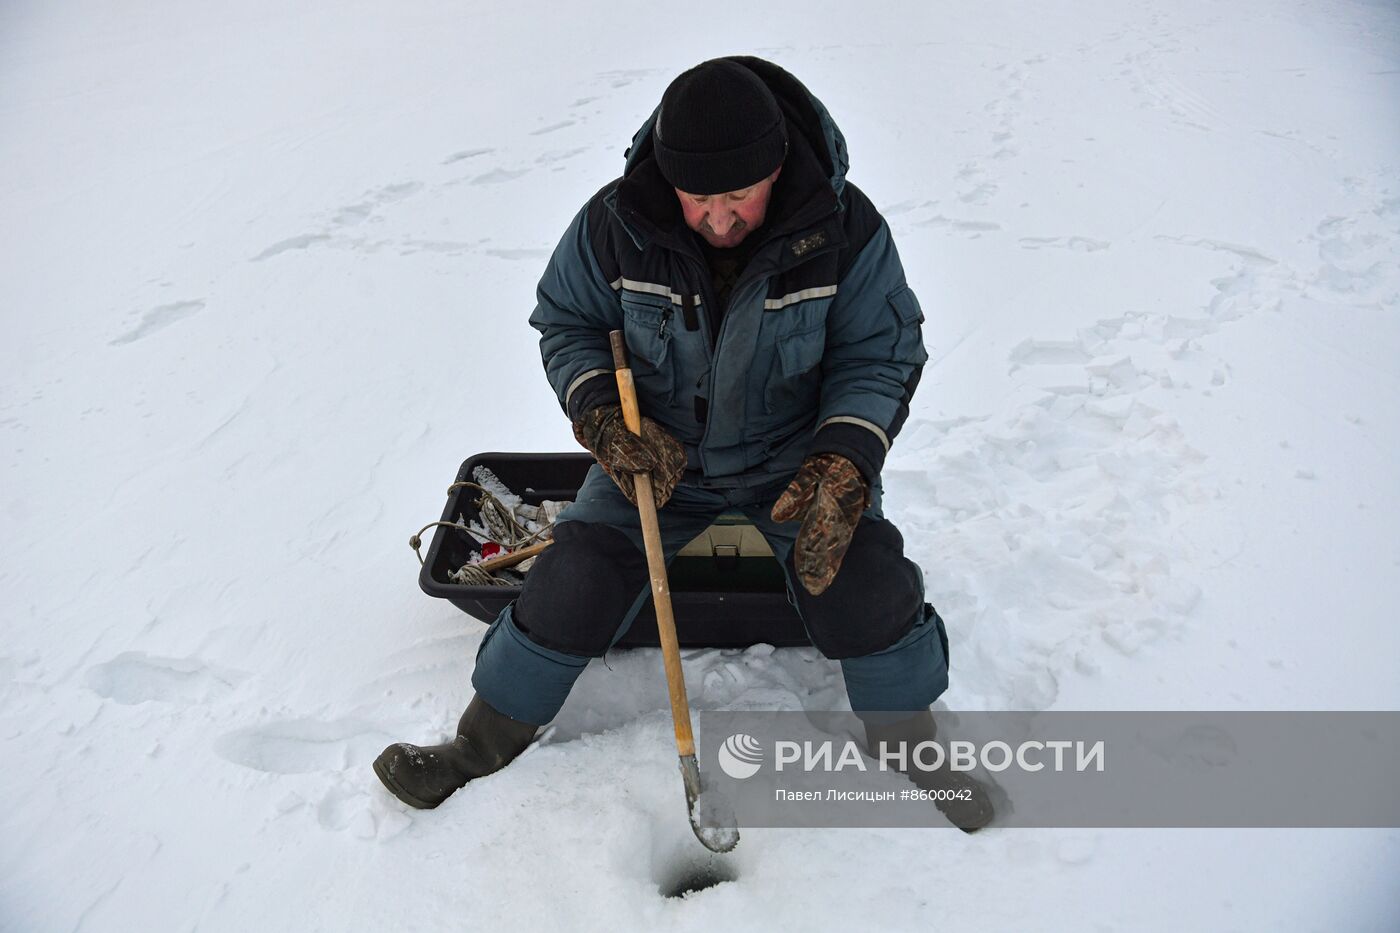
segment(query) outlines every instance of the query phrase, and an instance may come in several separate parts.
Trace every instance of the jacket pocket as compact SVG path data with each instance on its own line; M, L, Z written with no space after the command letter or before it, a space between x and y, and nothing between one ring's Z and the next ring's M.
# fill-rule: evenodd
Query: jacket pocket
M895 346L895 357L897 361L917 365L921 365L927 361L928 354L923 342L921 326L925 318L917 298L912 289L905 285L887 296L887 300L898 320L898 328Z
M820 325L813 329L785 336L778 342L777 351L780 371L784 379L795 379L816 367L821 361L825 347L825 329Z
M925 320L920 304L910 286L904 285L894 292L888 295L887 299L903 324L921 324Z
M638 296L625 292L621 296L624 324L624 333L629 352L631 368L640 399L671 405L676 399L677 376L671 348L674 307L669 301L658 296Z
M764 394L764 412L771 417L781 417L785 422L800 423L809 408L814 415L818 405L821 376L820 364L825 353L826 332L823 319L818 319L815 326L810 325L776 337L775 357L774 364L768 374Z

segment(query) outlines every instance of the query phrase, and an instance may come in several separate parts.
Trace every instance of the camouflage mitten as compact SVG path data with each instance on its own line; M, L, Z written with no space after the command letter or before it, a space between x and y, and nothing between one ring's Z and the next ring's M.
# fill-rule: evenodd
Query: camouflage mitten
M650 418L641 418L641 435L634 434L627 428L620 406L609 405L594 408L582 414L573 424L574 434L579 443L589 450L630 502L636 503L634 473L650 473L655 503L658 509L668 501L685 470L687 459L684 446Z
M869 501L869 488L855 465L846 457L833 453L822 453L807 457L794 479L774 505L771 514L773 520L779 522L802 520L792 552L797 574L805 589L814 596L824 592L836 576L861 516Z

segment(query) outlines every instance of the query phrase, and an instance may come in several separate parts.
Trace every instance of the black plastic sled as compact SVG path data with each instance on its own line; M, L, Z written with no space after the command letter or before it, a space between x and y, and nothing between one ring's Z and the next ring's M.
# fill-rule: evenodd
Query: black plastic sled
M738 514L723 516L678 554L668 570L679 643L684 647L736 648L759 644L787 647L811 645L799 616L788 599L783 572L760 533ZM475 467L488 467L507 488L534 506L546 500L573 500L594 460L588 452L573 453L481 453L467 459L457 472L456 482L471 481ZM418 581L426 594L445 599L482 622L492 622L501 610L520 595L521 586L464 585L451 582L448 575L463 565L480 545L464 531L439 525L435 529ZM649 647L659 645L653 603L649 598L617 647ZM478 517L474 491L459 486L450 495L442 515L442 522L472 521Z

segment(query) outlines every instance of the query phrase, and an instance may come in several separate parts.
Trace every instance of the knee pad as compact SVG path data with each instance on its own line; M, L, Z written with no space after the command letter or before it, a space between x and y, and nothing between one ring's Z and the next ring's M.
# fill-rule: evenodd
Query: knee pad
M552 650L585 657L602 657L630 607L649 580L645 556L625 533L609 525L570 521L556 525L553 544L539 555L529 572L513 613L514 624L532 641Z
M866 517L858 524L851 545L833 582L822 595L814 597L798 583L793 586L797 606L813 644L828 658L839 659L858 657L885 650L906 635L918 621L923 607L922 581L917 567L903 555L903 537L890 521ZM787 560L789 579L797 580L791 556Z

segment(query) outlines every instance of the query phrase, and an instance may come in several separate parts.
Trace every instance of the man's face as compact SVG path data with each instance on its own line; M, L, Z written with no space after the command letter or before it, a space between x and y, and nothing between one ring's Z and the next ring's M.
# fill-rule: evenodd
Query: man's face
M702 236L712 247L729 248L739 245L749 233L761 226L764 221L773 186L781 171L781 166L768 177L748 188L720 194L694 195L675 189L687 225Z

